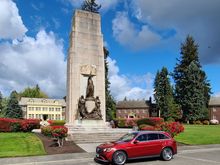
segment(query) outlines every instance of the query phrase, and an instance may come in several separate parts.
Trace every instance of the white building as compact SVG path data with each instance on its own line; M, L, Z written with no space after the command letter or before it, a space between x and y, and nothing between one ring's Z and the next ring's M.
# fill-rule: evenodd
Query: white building
M23 113L23 117L29 119L42 119L44 114L48 115L48 119L55 120L63 120L65 119L65 115L66 103L64 99L57 99L39 98L32 98L22 97L19 102L19 104L22 108Z

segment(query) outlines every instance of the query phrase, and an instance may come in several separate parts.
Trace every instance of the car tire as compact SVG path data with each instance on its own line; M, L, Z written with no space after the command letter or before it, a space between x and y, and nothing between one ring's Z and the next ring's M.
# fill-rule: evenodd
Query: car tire
M171 148L167 147L163 149L161 153L161 158L166 161L170 161L173 157L173 152Z
M125 152L123 151L116 151L113 155L112 160L113 164L118 165L124 165L127 159L127 156Z

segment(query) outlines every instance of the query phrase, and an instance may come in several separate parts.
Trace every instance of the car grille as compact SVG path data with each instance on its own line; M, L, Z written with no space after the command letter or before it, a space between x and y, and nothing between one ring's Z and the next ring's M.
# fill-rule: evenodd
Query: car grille
M102 153L103 151L103 149L99 147L96 148L96 153Z

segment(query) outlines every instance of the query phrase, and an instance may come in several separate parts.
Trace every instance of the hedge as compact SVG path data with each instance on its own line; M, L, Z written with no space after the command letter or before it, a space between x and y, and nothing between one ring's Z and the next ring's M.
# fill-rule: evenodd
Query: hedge
M20 119L4 118L0 118L0 132L30 132L34 129L39 129L40 127L40 120L36 119Z

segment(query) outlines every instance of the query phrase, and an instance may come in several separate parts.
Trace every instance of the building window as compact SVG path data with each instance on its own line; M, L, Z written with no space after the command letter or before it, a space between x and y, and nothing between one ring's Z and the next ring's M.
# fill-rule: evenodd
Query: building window
M56 108L56 111L60 111L60 108Z
M31 111L31 107L28 107L28 110Z
M32 119L34 119L35 118L33 113L32 115Z
M31 119L32 115L30 113L28 118Z

